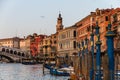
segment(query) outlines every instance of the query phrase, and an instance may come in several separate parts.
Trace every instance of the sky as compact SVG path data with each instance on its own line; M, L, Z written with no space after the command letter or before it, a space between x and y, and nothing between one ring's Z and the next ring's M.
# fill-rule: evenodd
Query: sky
M48 34L46 35L54 34L56 31L57 18L60 11L63 19L63 23L64 27L68 27L74 24L79 21L86 16L90 14L90 12L94 12L96 9L97 8L102 9L111 8L115 8L120 7L120 0L0 0L0 39L7 38L11 38L16 36L19 37L23 38L23 36L26 36L30 34L32 35L33 33L42 34Z

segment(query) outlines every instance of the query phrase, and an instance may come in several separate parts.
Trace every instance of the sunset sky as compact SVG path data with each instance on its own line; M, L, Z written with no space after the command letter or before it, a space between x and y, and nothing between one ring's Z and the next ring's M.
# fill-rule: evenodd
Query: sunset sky
M35 33L40 34L45 34L49 35L55 33L56 29L56 22L59 12L62 14L63 19L63 23L64 27L68 27L72 25L80 20L86 16L91 12L96 10L96 8L104 9L109 8L115 8L120 7L120 0L0 0L0 39L3 38L13 37L17 36L22 38L23 36L27 36L27 35Z

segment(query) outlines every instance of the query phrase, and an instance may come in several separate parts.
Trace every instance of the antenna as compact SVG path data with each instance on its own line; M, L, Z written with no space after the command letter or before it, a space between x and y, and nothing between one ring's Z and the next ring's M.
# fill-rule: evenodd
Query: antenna
M41 29L40 27L39 32L41 35Z
M18 32L16 28L15 37L17 37L17 34Z
M61 11L59 11L59 14L61 14Z
M111 3L111 10L113 6Z
M112 7L113 7L111 3L111 5L110 16L110 23L112 23L111 17L112 15L112 10L113 12Z

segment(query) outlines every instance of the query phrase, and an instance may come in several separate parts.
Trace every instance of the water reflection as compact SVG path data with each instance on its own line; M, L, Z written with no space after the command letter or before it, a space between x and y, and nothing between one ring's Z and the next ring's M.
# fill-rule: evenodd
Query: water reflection
M42 65L29 65L15 64L0 64L0 80L67 80L68 78L69 77L64 77L54 76L50 75L48 70L46 68L45 71L46 71L44 76L43 74L42 71Z

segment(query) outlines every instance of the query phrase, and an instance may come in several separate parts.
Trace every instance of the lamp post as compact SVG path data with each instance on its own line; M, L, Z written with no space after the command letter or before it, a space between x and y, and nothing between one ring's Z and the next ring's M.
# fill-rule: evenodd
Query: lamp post
M109 80L114 80L114 65L115 67L114 60L114 42L113 44L114 40L115 34L112 30L111 32L111 23L109 23L108 26L108 30L106 34L107 42L107 49L108 59L109 63L108 61L109 73Z
M100 57L101 53L101 44L102 44L100 40L100 36L99 29L101 27L98 26L98 22L96 22L96 28L95 26L96 31L96 35L97 39L96 44L96 51L97 49L96 54L96 64L97 68L96 71L96 75L95 80L101 80L101 61Z

